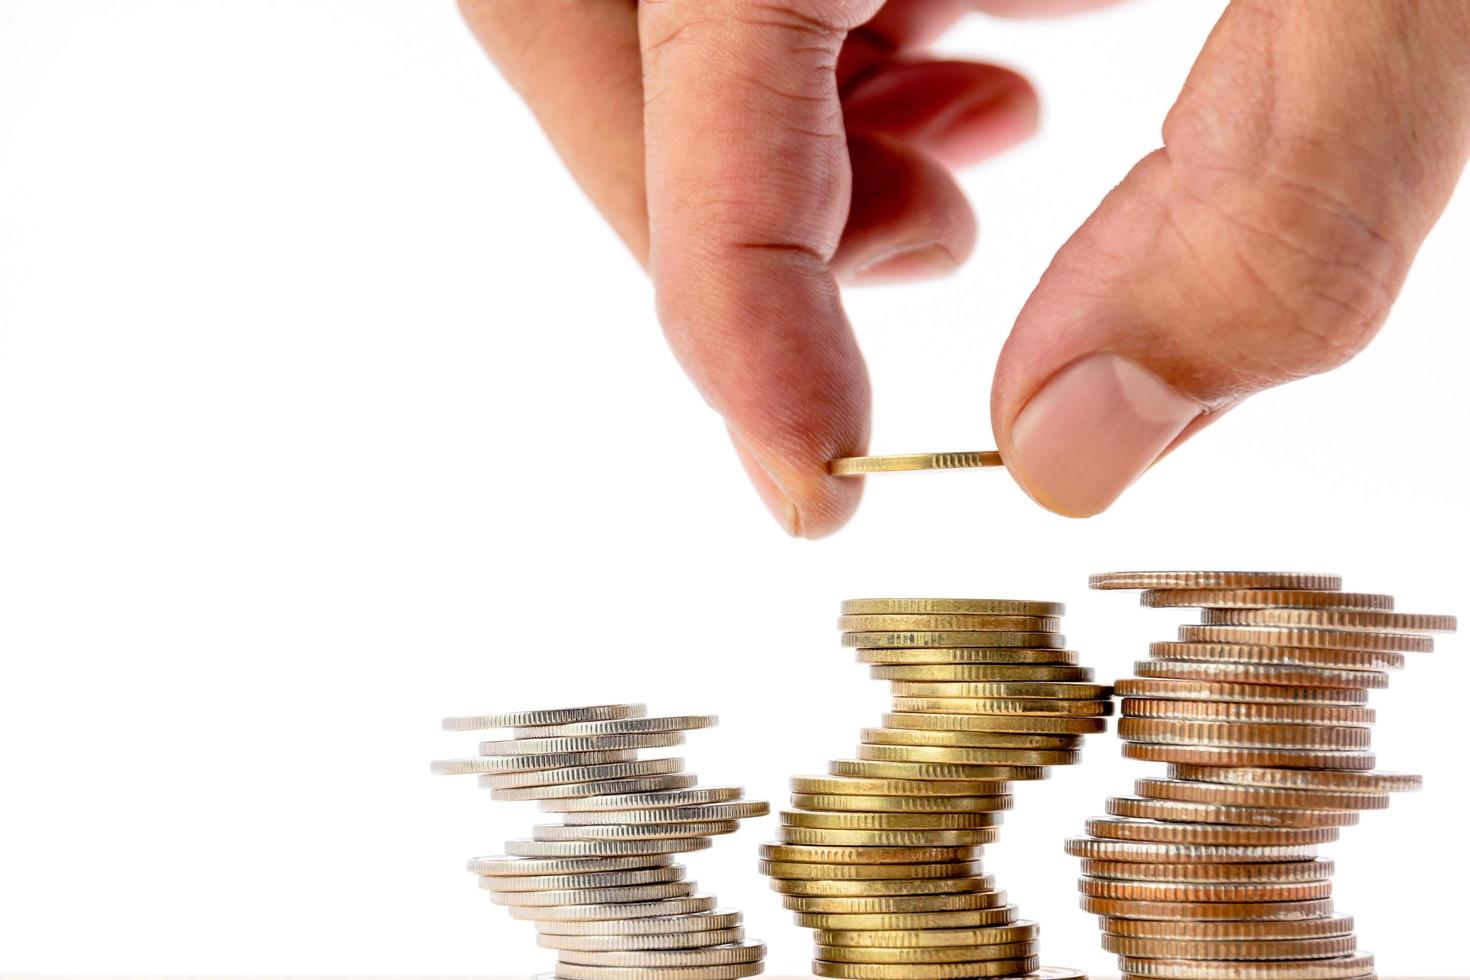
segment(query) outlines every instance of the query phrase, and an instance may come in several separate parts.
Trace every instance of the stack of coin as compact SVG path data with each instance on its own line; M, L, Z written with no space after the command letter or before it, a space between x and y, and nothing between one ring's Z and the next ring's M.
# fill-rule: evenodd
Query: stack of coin
M447 718L442 727L455 732L509 729L510 738L481 742L477 757L435 761L431 771L440 774L475 774L497 800L537 801L543 811L559 814L562 822L537 825L530 839L507 841L505 854L471 859L468 866L496 904L505 905L513 918L535 922L541 946L558 951L555 977L567 980L733 980L762 973L765 945L745 938L741 912L718 908L715 896L701 892L673 856L710 847L713 836L735 832L741 819L768 814L767 803L745 800L739 787L700 787L679 758L640 759L640 750L682 745L685 731L715 726L714 716L648 717L643 704L616 704Z
M1083 976L1074 970L1039 967L1037 923L1023 920L980 865L982 846L996 839L1002 811L1011 808L1010 783L1043 778L1048 766L1075 763L1083 735L1104 729L1112 689L1094 683L1058 630L1062 607L1057 603L982 599L862 599L842 604L843 641L879 679L891 681L895 697L881 727L864 730L856 758L833 761L828 775L795 778L792 809L782 811L779 841L764 845L761 868L801 925L816 930L815 975L856 980L915 980L1030 976L1062 980Z
M1168 777L1139 779L1133 796L1109 798L1106 815L1088 821L1087 836L1068 841L1068 852L1083 859L1082 906L1100 917L1104 948L1118 954L1124 976L1166 980L1312 978L1339 980L1374 976L1373 957L1357 950L1351 918L1335 913L1331 899L1332 862L1317 857L1317 848L1358 820L1359 811L1386 808L1390 792L1418 788L1417 776L1377 771L1369 746L1368 691L1387 686L1388 671L1401 668L1409 654L1433 649L1429 632L1454 630L1453 617L1397 613L1388 595L1344 592L1335 575L1255 572L1128 572L1093 576L1093 588L1140 589L1145 607L1201 607L1202 623L1180 627L1178 639L1151 644L1151 658L1136 664L1136 677L1117 682L1125 757L1169 764Z

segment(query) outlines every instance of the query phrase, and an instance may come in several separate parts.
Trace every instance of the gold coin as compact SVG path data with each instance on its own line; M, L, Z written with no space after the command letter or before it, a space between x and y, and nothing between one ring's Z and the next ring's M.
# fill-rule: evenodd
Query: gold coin
M1009 809L1013 798L1008 795L982 797L976 796L952 798L868 796L821 794L793 794L792 805L800 809L815 810L846 810L864 812L923 812L988 811Z
M959 894L968 896L981 893L994 894L989 874L967 874L963 877L945 878L822 880L818 879L774 879L769 883L772 890L783 895L783 901L789 904L794 899L858 899L934 897ZM1003 904L1003 900L995 900L993 904Z
M977 846L995 842L998 837L998 829L993 827L968 830L854 830L818 829L784 826L777 831L781 843L808 845L879 847Z
M1333 769L1363 771L1372 770L1376 763L1375 755L1367 751L1290 750L1261 748L1230 748L1207 746L1154 745L1133 742L1124 744L1122 753L1124 757L1138 760L1204 766L1231 767L1281 767L1307 769Z
M471 858L467 865L469 871L480 876L536 876L602 873L673 866L673 857L666 855L641 855L563 858L559 857L537 858L523 858L500 855Z
M1456 616L1339 609L1250 609L1246 610L1216 611L1207 610L1203 622L1208 625L1303 627L1354 631L1409 632L1454 632L1457 627Z
M563 816L564 822L570 826L593 824L660 824L738 820L762 816L770 812L769 804L761 801L746 801L724 804L696 805L658 809L644 809L609 811L588 811L568 813Z
M1019 920L1006 925L955 929L922 928L899 930L818 930L814 937L816 944L826 946L885 948L900 948L986 946L1033 941L1038 938L1039 930L1037 923L1027 920Z
M1365 727L1320 727L1303 725L1230 722L1203 722L1167 719L1125 718L1119 720L1118 733L1123 740L1169 744L1185 744L1230 747L1301 748L1344 750L1359 750L1369 748L1371 741L1371 731Z
M1335 866L1331 860L1319 859L1314 861L1295 861L1265 864L1188 864L1180 863L1156 864L1095 860L1083 860L1081 873L1087 877L1119 879L1138 882L1224 883L1324 882L1331 878Z
M1252 609L1269 608L1371 610L1393 610L1394 600L1391 595L1315 590L1281 589L1171 589L1143 591L1140 597L1142 606L1155 608L1200 607L1207 609Z
M676 808L726 803L740 800L744 793L741 787L699 787L682 790L658 792L622 794L576 799L543 801L537 805L542 811L567 813L578 812ZM652 760L657 761L683 761L679 760Z
M870 598L844 600L841 606L842 615L935 614L1059 616L1065 614L1065 605L1056 602L1025 600L970 598Z
M976 861L979 856L978 849L972 846L945 846L909 847L797 845L778 843L763 843L759 849L762 860L775 863L792 862L826 864L914 864Z
M909 666L938 665L1011 665L1076 666L1080 658L1076 651L1041 647L924 647L920 648L877 648L856 650L859 663L874 665Z
M1351 726L1367 727L1374 722L1376 715L1372 708L1353 706L1283 703L1259 703L1215 701L1172 700L1156 698L1124 697L1120 709L1123 716L1206 721L1253 722L1280 724Z
M591 736L686 731L714 727L719 723L716 715L688 715L686 716L646 717L573 723L550 726L518 727L512 731L517 738Z
M893 712L883 715L883 725L890 729L1011 733L1043 733L1079 735L1106 731L1106 722L1103 718L1059 716L964 714Z
M494 789L491 793L492 799L500 801L557 801L582 799L605 794L617 795L646 793L685 789L694 785L698 778L694 773L675 773L662 775L603 781L570 783L507 789ZM670 760L682 766L683 760Z
M844 980L958 980L962 978L997 977L1027 974L1039 968L1039 958L1033 955L1019 958L973 963L901 964L835 963L819 959L812 961L813 974L818 977L844 978Z
M679 949L698 948L738 942L746 938L743 927L709 931L643 935L578 936L541 933L537 937L538 946L558 950L585 950L589 951Z
M1084 897L1080 900L1084 912L1113 917L1192 921L1226 921L1241 922L1253 920L1293 920L1319 918L1331 914L1332 902L1326 899L1291 902L1254 902L1240 903L1218 902L1147 902Z
M1318 918L1265 921L1193 921L1142 919L1104 918L1101 923L1105 935L1183 941L1272 941L1351 936L1355 922L1348 916Z
M862 931L899 931L966 928L984 928L1009 924L1015 921L1016 906L1003 903L984 909L951 912L872 914L844 914L798 913L795 918L798 925L818 930L847 932Z
M621 919L576 921L541 921L536 924L537 931L544 935L588 936L641 936L695 933L736 928L743 923L742 912L726 909L715 909L702 912Z
M951 946L874 947L816 944L816 956L821 960L833 963L927 964L940 963L975 963L999 960L1008 960L1035 955L1038 951L1038 942L1027 940L1018 942Z
M485 773L477 776L478 785L488 789L505 789L617 780L675 773L682 770L684 763L682 759L664 758L587 767L507 773Z
M864 778L834 775L825 777L807 776L794 777L791 781L793 792L801 794L827 794L881 796L935 796L946 797L969 796L990 796L998 794L995 781L985 781Z
M915 665L878 665L870 668L871 677L882 680L926 681L935 682L1057 681L1090 681L1093 675L1091 669L1080 666L964 664L919 664Z
M959 452L906 454L898 455L841 457L832 459L829 463L829 473L834 476L853 476L892 472L1000 467L1005 465L997 451L964 451Z
M1066 648L1066 637L1061 633L1045 631L1005 631L950 630L946 631L859 631L846 632L841 635L842 646L866 649L877 648L973 647L990 648L1014 647L1023 648Z
M1096 574L1089 577L1089 585L1091 589L1114 590L1212 589L1287 589L1333 591L1342 588L1341 576L1329 574L1250 571L1134 571Z
M1233 961L1266 960L1314 960L1351 953L1355 948L1356 940L1354 936L1277 940L1196 941L1183 940L1131 938L1104 934L1103 946L1106 951L1130 957L1200 959Z
M1338 827L1354 825L1358 822L1358 813L1349 810L1279 809L1221 805L1128 797L1112 797L1107 800L1107 810L1112 815L1151 820L1238 825L1295 827Z
M559 769L636 761L638 752L632 750L603 751L521 756L483 757L437 760L431 763L431 773L448 775L519 772L523 771Z
M1298 667L1290 665L1217 663L1148 660L1135 663L1135 673L1141 677L1166 678L1232 683L1289 685L1303 687L1380 689L1388 687L1388 673L1380 671L1340 670L1316 667Z
M646 714L646 706L641 704L612 704L606 705L557 709L544 709L472 716L461 716L445 718L441 723L443 730L458 732L534 726L545 726L640 717Z
M859 759L868 761L891 762L909 762L978 765L1068 765L1080 761L1081 752L1065 750L1041 750L931 746L861 744L858 750Z
M891 686L896 695L906 697L941 697L979 699L1058 699L1082 701L1106 700L1112 696L1112 687L1107 685L1061 682L948 682L894 681Z
M1065 841L1066 852L1077 857L1110 861L1153 864L1184 862L1208 864L1217 863L1250 863L1255 864L1313 860L1317 854L1315 845L1256 845L1252 844L1206 845L1084 838L1074 838Z
M911 813L889 812L830 812L785 810L781 812L780 819L783 826L816 829L861 830L963 830L994 827L1002 822L1003 814L996 812L927 812Z
M1281 646L1160 641L1149 644L1150 656L1163 660L1292 665L1300 667L1318 667L1349 670L1401 670L1406 664L1406 654L1393 652L1302 648Z
M561 952L558 958L561 964L577 964L591 966L658 968L709 966L756 962L764 958L766 951L764 943L753 940L744 940L737 943L691 949L626 951L622 950L568 950Z
M712 845L708 837L661 840L590 840L556 841L516 840L507 841L505 847L509 855L526 857L614 857L640 854L671 854L706 849Z
M1255 961L1232 963L1226 966L1210 960L1159 959L1120 956L1120 967L1125 973L1142 978L1176 980L1215 980L1223 974L1235 980L1355 980L1373 974L1374 958L1370 953L1355 953L1326 959L1310 960Z
M1388 633L1371 633L1288 627L1247 627L1196 625L1179 626L1179 640L1189 642L1219 643L1361 650L1379 650L1395 652L1431 652L1435 646L1432 638Z
M670 865L660 867L620 871L581 874L494 876L480 876L479 885L496 892L543 892L630 886L663 883L682 879L687 869L680 865Z
M839 616L838 630L854 632L925 631L984 631L1054 632L1060 629L1062 618L1054 616L948 614L867 614Z
M1114 685L1116 695L1126 698L1159 698L1173 700L1227 701L1296 704L1300 703L1355 706L1366 704L1368 691L1361 689L1232 683L1197 680L1151 678L1123 678Z
M861 741L871 744L884 744L1003 748L1070 750L1080 748L1083 738L1078 735L1035 734L995 732L910 729L867 728L862 730Z
M1096 701L1049 699L1004 698L912 697L893 697L892 705L895 711L909 713L950 713L976 716L981 715L1061 716L1097 718L1112 714L1111 701Z
M1271 827L1190 823L1169 823L1122 817L1095 817L1086 820L1086 832L1095 837L1114 840L1207 845L1218 844L1286 845L1327 843L1337 839L1340 831L1332 827Z
M928 916L919 916L914 913L965 912L984 910L986 918L995 919L998 914L994 910L1006 904L993 889L992 875L987 874L971 879L987 887L960 893L889 896L841 896L837 897L786 895L782 898L783 905L789 910L803 914L908 916L911 921L923 923L923 929L934 926ZM963 925L972 926L967 920Z
M533 980L735 980L760 974L765 969L762 961L724 965L677 968L611 967L564 963L559 964L554 973L537 975Z
M480 756L496 757L535 756L667 747L684 743L685 737L681 732L655 732L646 733L580 736L523 738L479 742Z
M1198 883L1190 882L1144 882L1084 877L1078 882L1081 893L1091 897L1130 900L1172 902L1256 902L1295 901L1330 898L1333 884L1329 881L1285 882Z
M823 881L913 879L955 877L982 873L980 862L959 860L927 863L892 864L872 864L820 863L800 861L780 861L760 860L759 867L761 873L773 878L796 880L819 880Z
M689 896L697 890L697 883L690 881L675 881L662 883L603 888L576 889L561 891L507 892L494 891L490 896L492 903L511 907L556 906L626 903L672 899Z
M1321 771L1179 764L1170 766L1169 775L1172 779L1285 789L1379 794L1419 790L1422 786L1422 776L1385 771L1367 772L1339 771Z
M549 907L511 908L506 911L514 919L542 922L594 921L688 915L694 913L711 911L715 906L715 898L710 895L693 895L685 897L656 901L622 904L584 905Z
M1169 779L1148 778L1136 781L1135 789L1138 794L1153 799L1188 803L1282 810L1304 809L1312 812L1327 811L1346 812L1383 809L1389 805L1389 796L1382 792L1342 792L1284 789L1266 786L1240 785Z
M706 837L734 833L740 828L737 820L693 822L662 824L604 824L582 825L549 824L533 826L533 839L537 841L563 842L602 841L638 841L669 840Z
M1047 769L1041 766L999 766L909 762L886 762L866 760L835 760L829 763L829 769L834 775L868 778L916 780L969 780L991 783L991 793L1004 794L1009 792L1008 781L1027 781L1046 778Z

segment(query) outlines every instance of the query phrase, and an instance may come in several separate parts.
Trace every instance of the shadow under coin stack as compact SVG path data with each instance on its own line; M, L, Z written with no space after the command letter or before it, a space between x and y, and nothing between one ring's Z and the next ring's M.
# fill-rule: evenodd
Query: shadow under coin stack
M714 716L647 717L644 706L628 704L530 711L444 719L443 728L456 732L510 729L510 739L480 742L478 757L434 761L432 771L438 774L475 774L496 800L538 801L541 810L560 814L562 822L535 826L532 839L508 841L505 854L472 859L468 866L496 904L507 906L511 917L535 922L541 946L558 951L554 977L570 980L733 980L762 973L765 946L744 938L741 912L717 908L714 896L700 893L673 855L709 848L712 836L734 832L740 819L768 814L769 804L743 800L740 787L698 787L696 776L684 772L682 758L639 759L639 751L683 744L685 731L715 726Z
M1094 684L1058 631L1063 607L1057 603L979 599L863 599L843 603L843 641L878 678L893 682L893 707L880 728L865 729L856 759L833 761L828 775L793 779L793 807L781 813L780 841L763 846L761 867L801 925L816 930L815 975L856 980L937 980L988 977L1082 978L1076 970L1038 967L1038 925L1021 919L980 865L982 846L995 840L1002 811L1011 808L1010 783L1043 778L1048 766L1076 763L1083 735L1104 730L1111 688Z
M1105 949L1117 953L1125 977L1183 980L1344 980L1374 976L1373 957L1357 951L1351 918L1333 913L1330 862L1317 857L1317 845L1332 841L1365 810L1385 808L1390 792L1417 789L1420 777L1372 770L1367 693L1387 685L1387 671L1403 667L1407 654L1432 650L1430 632L1454 630L1454 617L1396 613L1391 596L1342 592L1338 576L1251 572L1130 572L1093 576L1094 589L1141 589L1145 607L1201 607L1202 624L1181 626L1178 640L1151 644L1151 659L1136 664L1137 677L1118 681L1124 757L1169 764L1168 778L1139 779L1135 796L1109 798L1107 815L1087 822L1088 837L1069 839L1068 852L1083 859L1082 908L1099 915Z

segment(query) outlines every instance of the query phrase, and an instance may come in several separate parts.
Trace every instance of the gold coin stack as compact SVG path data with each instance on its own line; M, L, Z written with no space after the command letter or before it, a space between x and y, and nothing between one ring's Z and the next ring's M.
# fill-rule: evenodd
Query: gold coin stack
M495 800L537 801L542 811L559 814L562 822L534 826L532 838L508 841L505 854L474 858L468 865L495 904L505 905L513 918L535 922L541 946L558 951L557 970L542 977L569 980L733 980L762 973L765 945L745 939L741 912L718 908L715 896L701 892L673 856L709 848L713 836L735 832L741 819L768 814L768 803L744 800L739 787L700 787L679 758L639 759L640 750L682 745L685 731L715 726L714 716L648 717L643 704L619 704L447 718L442 727L455 732L509 729L510 738L480 742L478 757L435 761L431 768L435 774L476 774Z
M1063 607L1057 603L982 599L864 599L845 602L839 624L844 642L877 678L893 683L893 708L879 728L864 729L856 758L833 761L827 775L793 779L793 808L782 812L779 841L763 845L761 867L800 925L816 930L815 975L856 980L940 980L987 977L1083 978L1076 970L1038 967L1038 924L1023 920L981 866L982 845L995 840L1003 811L1011 807L1010 783L1043 778L1048 766L1076 763L1084 734L1104 730L1111 689L1094 683L1058 631Z
M1331 894L1332 862L1317 857L1317 848L1357 821L1360 811L1385 808L1392 792L1419 788L1419 776L1377 771L1368 745L1374 712L1366 706L1368 691L1381 688L1411 653L1432 650L1430 632L1454 630L1454 617L1395 613L1392 596L1343 592L1335 575L1252 572L1128 572L1093 576L1094 589L1141 589L1143 606L1202 608L1202 623L1182 626L1177 640L1154 643L1132 678L1117 682L1124 757L1169 764L1168 777L1138 779L1134 796L1109 798L1108 815L1087 821L1087 836L1068 840L1068 852L1083 859L1082 907L1100 916L1104 948L1118 954L1124 977L1166 980L1347 980L1374 976L1373 956L1357 951L1352 919L1334 912Z

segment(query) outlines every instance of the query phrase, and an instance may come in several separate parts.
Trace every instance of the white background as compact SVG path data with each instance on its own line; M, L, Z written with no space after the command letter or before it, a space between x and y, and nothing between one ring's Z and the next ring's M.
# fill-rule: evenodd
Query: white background
M1120 675L1184 614L1138 610L1131 595L1086 592L1087 572L1130 567L1279 566L1341 571L1352 587L1397 592L1403 610L1465 612L1466 259L1470 204L1463 192L1429 242L1384 335L1349 368L1256 399L1167 461L1109 514L1081 524L1042 513L999 472L902 475L872 480L862 512L841 536L815 544L781 538L747 487L721 429L663 350L647 285L443 1L4 0L0 8L0 969L111 972L532 972L550 960L462 871L462 860L524 833L536 814L528 805L492 804L470 781L429 777L428 759L470 751L474 739L438 731L445 714L635 697L669 712L719 711L725 723L687 746L691 769L781 802L789 776L851 753L859 727L875 722L886 695L838 646L832 619L843 596L936 594L1066 599L1072 642L1105 679ZM984 448L988 379L1008 324L1052 253L1133 160L1157 144L1159 123L1221 3L1138 0L1113 11L1053 24L971 20L946 43L1032 72L1047 104L1043 137L966 177L983 224L980 251L964 274L943 283L851 295L876 391L875 451ZM1450 972L1463 964L1465 658L1452 638L1378 695L1380 764L1426 773L1429 788L1343 834L1336 894L1386 974ZM1123 763L1111 733L1092 741L1086 765L1025 788L988 862L1028 916L1043 921L1046 961L1111 973L1060 843L1147 766ZM772 972L804 972L810 948L753 867L771 819L691 860L698 878L772 945Z

